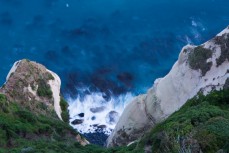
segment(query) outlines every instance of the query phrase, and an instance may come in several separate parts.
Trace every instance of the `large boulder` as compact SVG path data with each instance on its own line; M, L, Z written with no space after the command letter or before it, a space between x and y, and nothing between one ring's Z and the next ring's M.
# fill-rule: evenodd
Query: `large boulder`
M170 115L184 105L186 101L201 92L206 95L213 90L219 90L228 86L229 70L229 28L226 28L213 39L199 46L188 45L183 48L179 56L178 60L173 66L170 72L163 78L157 79L154 84L153 87L148 90L147 94L136 97L125 109L112 133L107 140L107 147L126 145L136 140L153 127L160 122L166 119Z
M61 114L60 99L60 89L61 81L57 74L49 70L44 66L35 62L24 59L16 62L14 64L7 76L5 84L0 88L0 93L5 94L10 101L15 101L19 103L24 107L36 113L41 114L55 116L62 120Z

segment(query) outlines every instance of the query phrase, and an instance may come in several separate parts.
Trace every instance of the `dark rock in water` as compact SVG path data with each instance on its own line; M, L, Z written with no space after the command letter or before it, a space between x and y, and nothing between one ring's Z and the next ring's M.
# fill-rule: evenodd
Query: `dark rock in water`
M93 127L97 127L99 125L97 124L93 124Z
M72 98L77 98L76 94L77 95L79 94L77 90L75 82L79 82L77 79L79 75L77 72L69 72L68 74L67 72L66 81L67 79L66 86L66 90L65 92L69 94Z
M90 111L93 113L98 113L104 111L105 107L106 106L100 106L102 107L90 108Z
M122 73L121 73L117 75L117 79L124 83L125 85L130 86L131 86L132 80L133 82L133 77L130 73L126 72Z
M96 118L94 115L91 119L91 120L95 120Z
M116 124L118 121L119 117L119 113L115 111L110 111L106 116L106 122L109 124Z
M74 53L69 46L66 45L62 47L60 51L62 51L60 52L66 56L74 58L73 57L75 56Z
M107 138L108 138L108 135L107 135L102 132L99 132L95 133L87 133L82 135L92 144L95 144L100 146L104 146Z
M124 86L120 86L113 80L112 80L106 76L108 74L101 74L103 75L95 73L93 73L91 79L91 83L100 91L106 94L107 97L104 97L109 100L110 96L111 96L110 93L114 94L115 95L119 95L126 92L127 90Z
M99 125L98 128L100 129L104 129L108 126L104 125Z
M75 119L75 120L70 123L74 125L82 124L84 120L80 119Z
M77 115L80 117L84 117L84 113L81 113Z

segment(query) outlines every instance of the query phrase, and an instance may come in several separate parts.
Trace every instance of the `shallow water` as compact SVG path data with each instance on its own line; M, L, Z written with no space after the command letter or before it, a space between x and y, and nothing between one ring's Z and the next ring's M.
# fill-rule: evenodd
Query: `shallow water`
M128 100L118 101L111 108L111 102L118 97L122 97L129 93L133 95L146 92L147 88L151 87L156 78L164 76L170 69L177 58L182 46L188 43L200 44L211 38L224 28L229 24L229 0L132 0L27 0L0 0L0 54L1 68L0 83L3 84L8 71L15 61L24 58L36 61L45 65L50 69L57 73L62 79L62 93L70 101L70 113L73 118L80 110L75 111L74 105L81 105L79 102L85 103L84 109L93 107L93 101L85 101L85 96L92 98L96 94L100 95L101 101L96 102L107 101L107 112L114 110L121 113L123 109L118 106L125 106ZM89 118L86 123L92 124ZM105 112L99 116L106 116Z

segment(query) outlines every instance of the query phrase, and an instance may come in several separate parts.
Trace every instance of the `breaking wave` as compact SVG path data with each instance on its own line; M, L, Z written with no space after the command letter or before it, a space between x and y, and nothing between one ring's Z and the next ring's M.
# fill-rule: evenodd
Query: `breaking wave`
M98 92L94 92L84 96L83 98L79 97L75 99L71 98L68 98L69 105L70 121L70 125L74 127L76 129L82 134L87 133L91 133L102 132L108 135L109 135L114 128L116 124L126 105L133 99L134 95L130 93L123 94L118 96L117 97L113 96L108 100L104 97L104 93Z

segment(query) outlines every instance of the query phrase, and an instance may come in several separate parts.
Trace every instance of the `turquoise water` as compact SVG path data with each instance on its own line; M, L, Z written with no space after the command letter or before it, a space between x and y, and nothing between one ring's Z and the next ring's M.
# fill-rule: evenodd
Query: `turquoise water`
M146 92L147 88L151 87L155 79L159 77L163 77L169 71L176 60L182 47L187 44L201 44L214 36L229 24L229 0L0 0L0 59L1 63L0 72L0 82L2 85L9 70L15 61L24 58L36 61L43 64L60 76L62 81L62 94L66 96L70 103L70 114L73 121L78 113L85 113L88 118L82 126L75 128L90 131L90 126L102 121L96 119L104 119L104 124L111 127L116 126L106 123L105 117L107 112L114 110L120 114L124 107L124 103L134 95ZM106 112L100 113L103 115L97 116L89 111L94 104L103 105L103 100L108 101ZM91 142L102 145L107 136L100 133L94 135L90 133L85 135ZM119 107L113 106L113 102L117 102ZM79 107L83 110L78 110L75 106Z
M229 24L229 0L223 0L141 0L46 0L0 0L0 48L1 72L0 81L2 85L7 74L14 61L24 58L34 60L43 64L60 75L63 82L62 87L64 94L69 94L74 97L78 93L76 89L80 87L89 86L92 91L97 90L102 91L108 94L112 93L117 94L130 91L136 94L144 92L152 85L155 78L165 75L169 70L176 59L182 46L188 43L200 44L212 37Z

